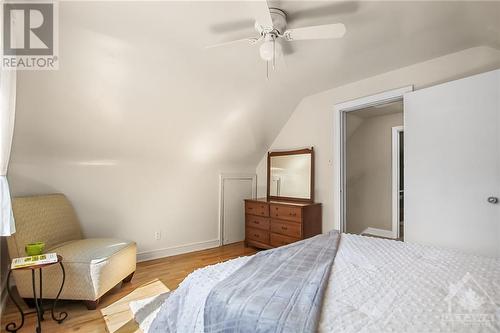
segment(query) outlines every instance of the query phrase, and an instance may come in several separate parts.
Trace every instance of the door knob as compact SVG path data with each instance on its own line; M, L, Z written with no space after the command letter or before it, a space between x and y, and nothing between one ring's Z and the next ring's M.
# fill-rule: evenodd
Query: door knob
M492 204L497 204L499 200L497 197L488 197L487 201Z

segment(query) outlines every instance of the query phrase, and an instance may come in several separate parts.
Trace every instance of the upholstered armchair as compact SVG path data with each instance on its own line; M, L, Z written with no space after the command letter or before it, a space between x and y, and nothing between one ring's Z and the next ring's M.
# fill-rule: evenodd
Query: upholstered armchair
M45 253L55 252L63 257L63 263L66 273L66 280L61 294L60 299L83 300L89 309L95 309L102 295L121 282L129 282L132 278L136 268L136 246L135 242L106 238L98 238L84 239L75 213L70 203L64 195L59 194L13 198L13 210L16 223L16 233L7 239L10 258L25 256L25 244L40 241L45 242ZM54 265L43 270L43 295L45 299L55 299L62 281L62 276L59 265ZM26 299L32 298L33 294L30 271L23 270L12 272L20 296Z

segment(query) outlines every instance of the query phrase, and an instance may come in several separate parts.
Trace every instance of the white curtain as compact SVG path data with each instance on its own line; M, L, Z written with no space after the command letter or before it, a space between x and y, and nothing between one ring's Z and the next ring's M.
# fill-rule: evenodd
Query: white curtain
M16 86L16 70L2 70L0 73L0 236L9 236L15 232L15 226L11 203L11 199L9 187L6 176L9 162L13 135L15 114Z

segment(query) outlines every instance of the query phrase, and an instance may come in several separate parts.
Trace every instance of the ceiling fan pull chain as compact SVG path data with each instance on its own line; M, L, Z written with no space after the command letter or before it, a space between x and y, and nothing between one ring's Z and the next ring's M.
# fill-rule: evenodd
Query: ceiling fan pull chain
M273 37L273 70L275 70L276 62L276 49L275 47L276 39L277 38Z

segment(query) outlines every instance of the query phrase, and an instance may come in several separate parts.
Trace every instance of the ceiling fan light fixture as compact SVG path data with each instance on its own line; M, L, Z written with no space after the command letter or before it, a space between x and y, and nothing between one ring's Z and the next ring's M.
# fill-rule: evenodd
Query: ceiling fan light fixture
M265 40L260 47L259 50L260 55L262 59L266 61L270 61L274 59L276 55L280 54L281 52L281 47L280 43L276 42L274 38L270 40Z
M301 27L289 29L287 27L287 14L282 10L278 8L269 7L266 1L258 1L261 5L261 13L258 14L254 23L254 27L258 35L255 37L249 37L224 43L220 43L214 46L222 46L245 41L252 45L257 45L261 40L262 42L259 48L260 57L266 62L266 67L267 77L269 80L269 71L277 69L277 63L280 62L284 63L284 54L281 46L287 46L288 42L304 40L312 40L333 39L342 38L346 32L345 24L340 23L326 24L322 25ZM284 47L287 54L291 53L289 48Z

